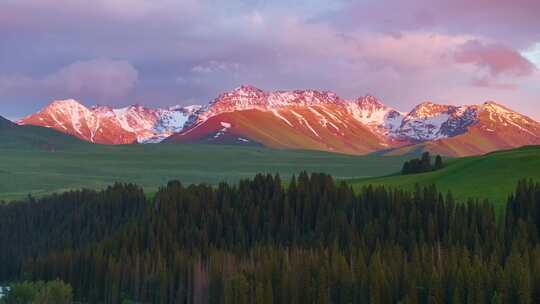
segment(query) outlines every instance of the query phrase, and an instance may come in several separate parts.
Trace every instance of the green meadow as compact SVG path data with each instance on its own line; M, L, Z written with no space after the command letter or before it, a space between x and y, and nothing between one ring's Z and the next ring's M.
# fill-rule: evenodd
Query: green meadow
M514 190L519 179L526 178L540 181L540 146L532 146L516 149L491 153L483 156L469 157L451 160L447 160L445 167L441 170L426 173L410 175L395 174L390 176L370 178L361 178L349 181L357 189L370 184L381 185L398 188L412 189L415 184L425 185L434 184L441 190L445 192L451 190L455 197L463 201L470 198L488 199L499 206L503 206L509 196Z
M446 160L444 169L428 173L409 175L399 175L402 165L411 155L395 157L379 155L355 156L312 151L273 150L261 147L193 144L160 144L111 146L90 144L49 129L29 126L10 126L0 120L0 200L22 199L28 195L39 196L56 192L84 188L100 189L115 182L129 182L141 185L149 192L153 192L171 180L179 180L185 184L196 183L216 184L222 181L233 182L262 173L280 174L283 179L288 179L301 171L329 173L337 179L347 180L356 190L370 184L409 189L417 183L423 185L436 184L441 191L452 191L459 200L471 198L488 199L501 207L521 177L540 180L540 146L536 146L496 152L482 156Z
M185 145L169 144L109 146L80 143L66 146L45 149L27 146L0 148L0 199L6 200L23 198L29 194L38 196L58 191L82 188L101 188L116 182L132 182L140 185L151 193L171 180L179 180L185 184L196 183L216 184L222 181L234 182L242 178L251 177L258 173L280 174L282 178L287 179L301 171L329 173L339 179L376 176L390 174L398 170L405 159L380 156L353 156L310 151L296 151L274 150L258 147L244 147L217 145L203 145L193 144Z

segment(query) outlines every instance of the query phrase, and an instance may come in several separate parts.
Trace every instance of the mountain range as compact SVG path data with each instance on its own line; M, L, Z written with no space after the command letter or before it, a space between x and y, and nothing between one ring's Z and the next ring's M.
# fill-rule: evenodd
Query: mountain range
M39 112L28 116L18 121L19 125L35 125L55 129L93 143L108 144L157 143L177 132L181 132L188 118L201 107L199 106L181 107L177 106L164 109L154 109L137 105L132 105L124 108L114 109L109 106L96 106L88 108L77 101L72 99L54 101Z
M176 106L164 109L154 109L137 105L116 109L106 106L96 106L89 108L74 100L54 101L42 110L16 122L20 125L35 125L54 129L93 143L106 144L155 143L161 142L178 143L202 142L209 143L252 144L281 149L302 149L319 150L351 154L366 154L376 152L391 154L401 154L416 150L428 150L450 156L460 156L481 154L497 150L540 143L540 123L493 101L489 101L482 104L457 106L423 102L408 112L402 112L387 106L375 97L367 95L353 100L344 99L329 91L303 90L267 92L252 86L242 86L218 96L215 100L204 106Z

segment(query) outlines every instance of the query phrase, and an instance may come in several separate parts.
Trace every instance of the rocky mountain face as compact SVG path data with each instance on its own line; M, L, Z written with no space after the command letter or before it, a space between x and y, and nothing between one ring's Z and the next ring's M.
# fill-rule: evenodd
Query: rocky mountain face
M353 100L345 100L331 92L322 92L309 90L266 92L251 86L242 86L232 91L220 95L185 130L170 137L168 141L187 142L197 141L210 142L252 141L274 148L305 149L314 149L353 154L363 154L383 150L390 150L394 153L404 153L414 147L420 147L452 156L459 156L479 154L501 149L533 144L540 144L540 123L492 101L483 104L458 106L437 104L432 102L423 102L407 113L388 107L375 97L369 95Z
M166 109L152 109L137 105L132 105L118 110L108 106L96 106L89 109L77 101L71 99L67 100L54 101L39 112L26 117L16 122L21 125L36 125L55 129L93 143L108 144L124 144L154 142L158 142L176 132L180 132L191 115L195 113L200 107L196 106L188 107L174 107Z
M431 102L424 102L415 107L413 110L403 117L399 128L392 131L392 136L412 139L418 141L424 141L456 136L467 131L467 128L478 121L478 107L474 106L455 106L435 104Z
M379 99L369 95L352 100L346 100L329 91L303 90L267 92L252 86L243 86L222 94L206 106L174 107L166 109L151 109L140 106L131 106L121 109L100 106L89 109L74 100L55 101L40 112L20 120L18 124L31 124L54 128L92 142L109 144L144 143L155 143L165 140L169 142L194 142L254 144L283 149L310 149L352 154L363 154L385 150L401 153L415 147L439 151L444 154L455 156L479 154L499 149L531 144L540 144L540 124L493 101L478 105L455 106L424 102L405 113L384 105Z

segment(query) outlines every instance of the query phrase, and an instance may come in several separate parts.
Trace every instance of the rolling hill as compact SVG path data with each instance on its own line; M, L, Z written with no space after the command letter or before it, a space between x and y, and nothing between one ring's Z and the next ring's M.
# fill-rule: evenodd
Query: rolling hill
M169 181L176 179L185 184L202 183L216 184L221 181L235 182L242 178L251 177L258 173L279 173L283 179L287 179L303 170L310 172L327 172L341 179L384 175L397 171L404 160L404 157L366 156L355 156L313 151L297 151L275 150L262 147L197 144L119 145L104 145L90 144L45 128L24 126L15 129L25 135L21 138L5 140L0 140L0 200L20 199L26 197L29 193L36 196L73 189L88 188L103 188L115 182L126 182L137 183L150 192L155 191ZM35 138L35 133L27 134L28 130L44 132L55 137ZM0 139L5 139L4 134L0 132Z
M369 184L378 184L410 189L416 184L437 184L443 191L452 190L458 198L463 200L470 197L487 198L501 205L520 178L540 179L540 146L532 146L511 150L495 152L486 155L447 160L447 165L443 170L422 174L385 176L399 171L404 161L421 151L423 147L411 146L394 156L387 156L393 152L358 156L303 150L278 150L257 146L194 144L127 145L103 145L91 144L49 128L17 125L0 117L0 199L11 199L24 197L29 193L38 195L75 188L100 188L117 181L138 183L152 191L172 179L178 179L185 183L195 183L204 182L214 184L222 180L233 181L261 172L280 173L285 179L303 170L329 173L340 179L352 179L350 183L356 188ZM242 112L231 112L218 117L216 127L226 129L222 134L233 133L236 127L222 124L221 120L233 117L240 123ZM269 122L267 137L276 136L277 143L281 134L270 132L275 125ZM268 118L261 114L258 120L263 126ZM247 122L242 126L247 130L250 126ZM507 140L512 140L512 136L506 135Z
M52 129L36 126L32 126L18 125L0 116L0 148L13 148L21 150L25 149L34 148L40 150L47 150L52 151L77 146L91 146L85 142L61 132Z
M389 187L412 189L416 183L423 185L435 184L443 191L451 190L456 197L462 200L469 198L486 198L500 206L504 204L509 194L514 191L518 180L524 178L531 178L540 181L540 146L530 146L511 150L495 152L481 156L468 157L459 159L449 160L442 170L426 173L410 175L402 175L398 174L384 177L356 179L349 182L357 189L368 184L391 186Z

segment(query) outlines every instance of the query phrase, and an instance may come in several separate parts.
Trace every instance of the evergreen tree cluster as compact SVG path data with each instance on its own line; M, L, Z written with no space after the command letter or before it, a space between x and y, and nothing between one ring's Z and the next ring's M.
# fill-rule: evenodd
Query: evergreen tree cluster
M452 303L531 303L540 301L540 185L527 181L521 181L510 198L504 219L497 221L492 205L487 202L456 203L451 193L442 194L434 187L417 187L412 192L368 186L355 194L347 184L335 182L329 175L302 173L285 187L279 176L261 175L234 185L223 183L216 187L205 185L184 186L179 182L170 182L149 200L137 186L118 184L102 191L76 191L25 202L14 202L0 206L0 281L28 280L32 281L60 279L72 285L74 298L85 303L121 303L126 300L138 303Z
M443 168L444 166L441 155L436 155L434 163L432 162L432 158L429 152L424 152L420 158L416 158L405 162L402 169L402 174L406 175L407 174L414 174L428 172L438 170Z

